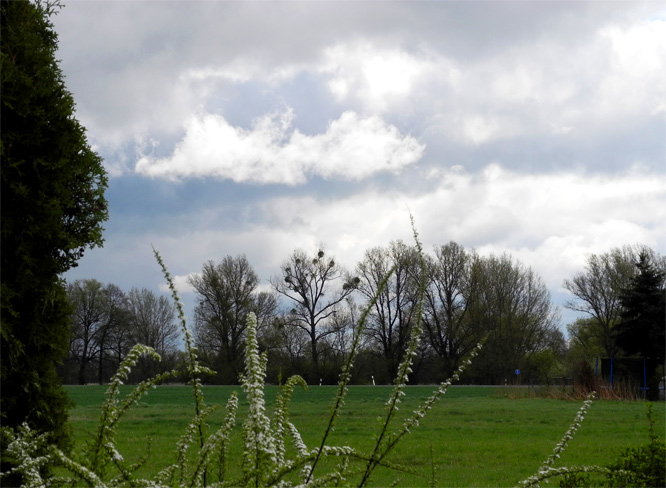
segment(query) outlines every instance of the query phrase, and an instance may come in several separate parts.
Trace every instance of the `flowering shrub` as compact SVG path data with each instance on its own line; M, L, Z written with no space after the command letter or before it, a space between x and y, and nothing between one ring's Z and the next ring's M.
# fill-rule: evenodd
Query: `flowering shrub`
M636 448L627 448L623 453L594 479L590 473L571 473L564 476L560 483L561 487L569 487L573 486L582 487L618 487L622 488L633 487L651 487L666 486L666 443L655 433L653 415L653 403L647 403L647 412L649 443L643 445Z
M646 415L649 425L648 433L650 440L647 444L634 448L626 449L616 461L609 466L611 472L608 477L608 486L617 487L644 486L666 486L666 443L655 433L653 415L653 404L648 402Z

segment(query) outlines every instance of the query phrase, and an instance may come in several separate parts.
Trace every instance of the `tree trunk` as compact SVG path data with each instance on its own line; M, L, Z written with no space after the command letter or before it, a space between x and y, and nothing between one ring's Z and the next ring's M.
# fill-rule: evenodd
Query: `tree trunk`
M104 383L103 378L103 359L104 347L105 337L103 334L100 344L99 354L98 371L98 381L101 386Z
M319 372L320 374L319 368L317 344L317 339L313 328L311 335L311 344L312 366L312 373L313 377L311 379L311 384L318 384L319 376Z
M82 358L79 367L78 381L79 385L84 385L85 383L85 369L87 362L86 358Z

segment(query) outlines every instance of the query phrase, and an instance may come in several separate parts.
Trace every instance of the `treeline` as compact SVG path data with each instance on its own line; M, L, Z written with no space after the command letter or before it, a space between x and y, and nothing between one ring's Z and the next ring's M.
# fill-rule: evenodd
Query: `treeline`
M570 341L566 341L559 327L559 313L542 278L533 270L507 254L482 256L454 242L438 246L425 256L426 282L421 281L421 264L417 248L396 240L387 246L369 249L353 269L346 269L323 249L311 254L297 248L280 267L280 273L270 279L270 288L263 286L245 255L226 256L218 263L209 260L190 281L198 301L189 322L201 361L217 373L208 382L235 385L242 370L246 315L253 311L258 318L260 347L268 354L268 381L276 383L298 373L311 384L335 384L363 310L369 310L361 350L356 362L352 382L362 384L387 384L394 378L417 315L420 286L425 283L422 307L423 333L411 376L411 383L432 383L447 379L479 341L485 345L462 380L469 383L498 384L521 382L549 383L553 378L588 375L591 357L646 354L663 363L663 314L660 343L658 316L664 293L664 259L646 246L621 247L606 254L590 256L586 270L563 282L574 298L566 306L587 316L568 326ZM173 303L147 289L133 289L126 293L113 284L104 285L96 280L80 280L68 285L67 292L74 309L69 357L60 372L67 383L106 382L131 346L138 342L154 347L163 357L162 364L146 359L134 370L134 381L177 366L182 354L178 349L179 333ZM646 302L651 292L653 303L648 314ZM651 278L651 291L644 286Z

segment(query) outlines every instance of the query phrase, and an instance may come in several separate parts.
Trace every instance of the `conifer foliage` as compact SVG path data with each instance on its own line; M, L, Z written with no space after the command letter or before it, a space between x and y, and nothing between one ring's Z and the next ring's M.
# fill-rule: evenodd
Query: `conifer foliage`
M666 300L665 273L656 266L648 253L643 252L638 257L636 264L637 271L631 280L629 285L620 296L620 303L622 304L621 321L615 328L615 338L617 347L629 356L640 357L644 358L645 364L644 372L648 385L648 396L653 400L658 398L658 385L661 375L656 374L658 365L663 364L666 353Z
M1 119L2 195L1 254L2 282L1 289L2 425L15 428L25 422L37 431L50 433L51 440L67 445L67 398L60 387L55 368L68 351L70 310L61 274L77 264L86 248L102 245L102 222L109 218L104 193L108 181L101 159L88 145L84 129L74 117L74 101L67 89L56 58L57 40L50 18L60 8L57 3L2 0L1 5L1 74L2 80Z
M664 335L666 326L665 273L657 268L651 261L647 253L641 253L636 264L637 272L628 286L620 296L620 301L623 307L621 315L621 321L616 328L616 339L618 346L622 348L626 354L637 354L642 356L660 360L664 359L665 340Z

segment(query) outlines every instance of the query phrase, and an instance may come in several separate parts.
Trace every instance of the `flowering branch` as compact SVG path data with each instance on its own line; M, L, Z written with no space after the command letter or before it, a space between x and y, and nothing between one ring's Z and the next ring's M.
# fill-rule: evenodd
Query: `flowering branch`
M276 454L275 443L270 431L270 421L265 412L265 404L263 390L265 375L265 361L259 356L256 330L257 326L255 313L249 313L247 319L247 335L245 357L245 375L243 379L242 386L246 394L249 404L249 410L248 415L243 424L244 456L242 465L246 476L254 486L262 486L265 478L271 470L267 470L265 464L276 465Z
M142 344L137 344L132 348L115 373L105 394L106 399L102 406L100 425L89 455L89 467L92 472L99 474L103 474L111 452L107 446L114 446L115 428L117 423L129 407L133 403L153 384L161 380L160 376L141 384L122 405L118 407L117 397L120 387L127 379L131 370L136 364L141 356L146 355L158 361L162 358L151 348Z
M609 473L609 469L597 466L581 466L554 468L552 466L557 458L558 459L567 446L569 441L572 440L575 434L580 427L593 401L596 396L596 392L592 391L586 398L569 428L562 438L555 447L552 454L548 456L539 470L532 476L520 482L519 485L530 487L534 486L538 487L540 482L545 480L547 483L549 478L560 475L581 472L590 472Z
M587 397L582 406L579 410L573 422L558 444L556 446L551 454L542 465L542 469L551 467L556 459L560 458L560 454L564 451L567 446L569 441L572 440L577 431L580 427L593 401L596 396L596 392L592 391Z
M416 319L411 328L409 342L404 356L399 366L392 393L387 403L387 412L380 433L377 438L374 450L367 464L360 486L364 486L368 480L371 474L379 463L393 447L397 441L389 441L387 446L382 450L382 443L391 423L399 409L398 405L405 394L404 389L408 381L409 374L413 371L411 367L421 339L422 331L422 315L425 292L427 284L427 272L423 249L416 228L413 216L410 213L410 219L419 262L420 275L415 314Z
M338 384L338 391L335 398L328 424L323 436L310 470L306 478L306 483L310 483L316 467L324 451L329 434L333 431L334 424L344 403L345 398L348 391L348 385L351 380L351 373L355 359L360 348L362 336L370 313L380 296L382 292L388 285L390 277L394 274L396 268L394 265L383 279L379 285L377 293L373 297L366 306L362 313L354 333L351 349L346 362L341 371Z
M156 259L162 270L164 276L167 281L174 302L177 308L182 330L185 340L187 370L193 390L193 395L195 402L195 417L201 419L201 413L204 407L204 402L203 387L200 378L200 374L213 372L207 368L200 367L190 332L187 326L186 319L183 306L173 280L159 252L153 246L153 252ZM199 437L199 448L203 449L205 439L204 436L202 422L197 425ZM204 472L204 481L206 476Z

